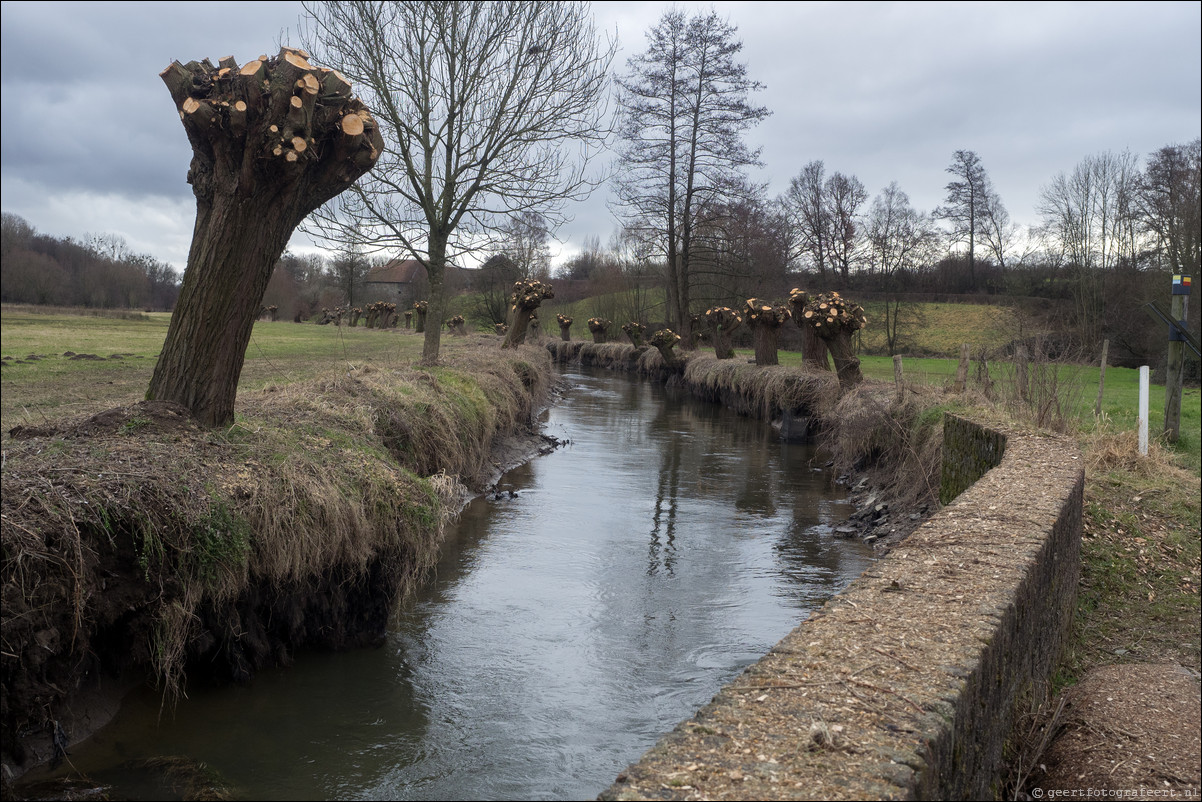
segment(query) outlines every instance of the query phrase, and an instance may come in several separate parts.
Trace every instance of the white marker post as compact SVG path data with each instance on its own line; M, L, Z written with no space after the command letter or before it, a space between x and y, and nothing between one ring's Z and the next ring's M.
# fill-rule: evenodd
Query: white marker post
M1150 366L1140 366L1139 371L1139 396L1138 429L1138 445L1140 454L1145 457L1148 452L1148 438L1149 424L1148 419L1150 383Z

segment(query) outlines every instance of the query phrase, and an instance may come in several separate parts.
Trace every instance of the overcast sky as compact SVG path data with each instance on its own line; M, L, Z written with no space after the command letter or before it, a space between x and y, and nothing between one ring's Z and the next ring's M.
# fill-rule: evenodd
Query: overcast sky
M774 113L748 137L763 150L764 168L752 175L776 196L811 159L860 178L872 197L895 179L919 209L930 210L942 200L954 150L976 150L1016 223L1033 224L1039 187L1091 154L1129 149L1142 160L1160 146L1191 141L1202 133L1202 3L886 3L676 3L690 12L714 9L737 26L750 76L767 86L756 98ZM192 153L159 71L171 62L234 55L240 64L263 53L275 54L282 39L298 45L299 2L100 3L3 2L0 38L0 162L3 211L18 214L43 233L80 238L87 232L120 234L134 247L183 269L196 210L185 176ZM645 33L672 4L652 2L600 2L592 4L599 28L616 33L621 48L615 67L625 72L627 58L646 48ZM606 207L607 188L602 186L559 233L564 254L578 249L589 234L606 241L616 226ZM313 245L298 233L291 247L305 251Z

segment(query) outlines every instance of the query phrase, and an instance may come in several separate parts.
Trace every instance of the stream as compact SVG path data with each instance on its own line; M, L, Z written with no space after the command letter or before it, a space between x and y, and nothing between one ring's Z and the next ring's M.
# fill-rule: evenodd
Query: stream
M852 511L825 471L812 466L813 447L780 443L770 426L651 383L603 371L566 372L571 389L546 415L545 431L569 444L502 476L497 492L471 502L451 531L436 577L405 607L383 647L338 654L299 654L292 668L263 671L247 687L192 687L174 711L162 711L154 691L136 691L112 724L72 750L71 763L117 798L170 799L161 774L129 767L152 756L185 755L210 767L239 799L592 799L664 734L693 713L816 608L858 576L872 560L870 548L834 537L831 530Z

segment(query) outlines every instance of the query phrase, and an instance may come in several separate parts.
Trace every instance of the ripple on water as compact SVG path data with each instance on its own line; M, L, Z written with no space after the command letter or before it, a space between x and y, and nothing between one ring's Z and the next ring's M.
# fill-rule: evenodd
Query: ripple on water
M465 509L432 582L402 612L385 648L338 655L303 655L290 670L264 672L246 689L192 689L173 720L156 727L157 706L122 712L120 748L77 747L73 759L90 765L170 749L202 759L233 780L240 798L556 799L593 797L662 734L687 717L866 566L870 558L860 546L832 538L829 529L848 509L811 468L806 447L779 445L767 426L712 407L671 399L661 388L608 375L579 377L576 389L549 413L548 430L573 443L502 477L503 500L478 499Z

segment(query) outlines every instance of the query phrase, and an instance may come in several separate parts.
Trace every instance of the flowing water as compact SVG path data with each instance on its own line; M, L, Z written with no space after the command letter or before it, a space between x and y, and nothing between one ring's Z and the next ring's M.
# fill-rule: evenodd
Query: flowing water
M184 755L208 765L243 799L581 799L594 797L676 723L687 718L815 608L860 574L872 558L864 546L832 538L831 528L850 512L823 472L811 467L811 447L781 444L767 425L620 375L568 373L573 389L549 412L545 431L571 443L502 477L499 498L478 498L467 507L452 534L435 579L402 614L382 648L338 654L303 654L291 668L261 672L248 687L191 690L175 711L159 717L159 700L150 692L134 695L113 724L73 750L72 763L95 781L114 784L117 797L160 799L167 790L145 772L120 768L154 755Z

